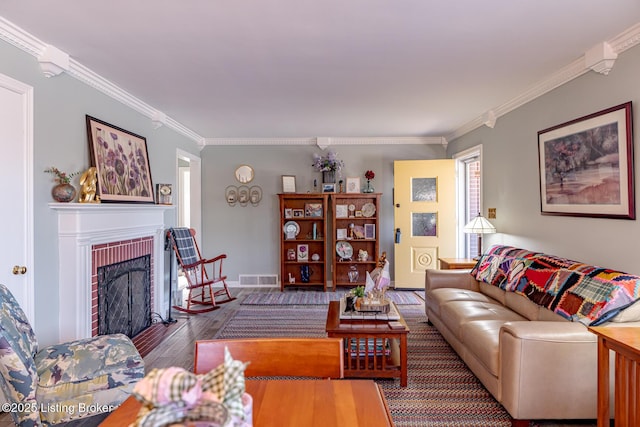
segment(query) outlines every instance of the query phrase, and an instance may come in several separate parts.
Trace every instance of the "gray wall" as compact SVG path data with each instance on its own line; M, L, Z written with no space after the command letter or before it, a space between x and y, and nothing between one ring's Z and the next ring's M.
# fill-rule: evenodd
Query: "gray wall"
M312 168L313 153L324 155L331 149L346 163L341 177L354 176L361 177L364 186L364 171L373 170L376 175L372 183L376 191L382 193L381 201L380 224L381 251L387 251L389 259L393 261L393 160L435 159L444 157L444 148L440 145L397 145L391 146L373 145L363 146L332 146L324 151L315 146L209 146L202 150L203 202L203 238L202 243L204 256L210 256L222 252L227 253L228 259L225 269L231 281L238 281L238 274L279 274L279 240L281 236L278 200L277 194L282 192L281 175L296 175L296 192L312 191L314 178L321 184L321 174ZM235 169L242 164L248 164L254 168L255 178L249 185L260 185L263 191L263 199L259 206L231 207L225 202L225 188L229 185L239 185L234 176ZM391 273L393 276L393 262L391 262Z
M498 234L486 236L485 247L495 243L509 244L533 250L538 250L580 261L633 273L640 274L640 225L637 220L544 216L540 212L537 140L538 131L630 101L634 103L633 121L640 126L640 87L637 82L640 69L640 47L635 47L620 55L608 76L590 72L568 83L498 119L494 129L482 127L449 144L447 151L449 155L478 144L483 144L483 169L484 215L489 207L497 207L497 218L492 221L498 230ZM637 189L640 166L637 161L639 149L635 148L635 180Z
M34 186L33 190L34 204L34 235L35 243L33 272L35 285L35 321L36 333L42 345L52 344L58 338L58 277L57 214L47 206L51 201L52 176L42 171L52 165L68 172L84 170L89 166L89 155L85 119L87 114L146 137L153 182L175 183L176 147L197 154L200 149L194 142L164 127L154 130L149 119L64 73L48 79L42 74L35 58L0 40L0 73L34 87ZM175 222L175 213L167 213L166 219L170 225ZM78 184L76 176L73 183Z

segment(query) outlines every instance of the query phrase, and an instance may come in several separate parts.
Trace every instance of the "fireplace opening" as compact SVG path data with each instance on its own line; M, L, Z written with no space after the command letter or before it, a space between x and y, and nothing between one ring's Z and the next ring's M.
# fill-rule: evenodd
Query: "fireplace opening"
M151 255L143 256L97 268L98 284L98 334L103 335L117 333L122 333L128 336L133 337L151 325L151 304L150 299L151 277Z

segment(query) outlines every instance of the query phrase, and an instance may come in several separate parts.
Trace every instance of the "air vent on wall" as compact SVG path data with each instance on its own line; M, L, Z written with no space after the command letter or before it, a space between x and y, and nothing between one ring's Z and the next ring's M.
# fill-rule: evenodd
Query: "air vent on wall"
M259 274L255 275L247 274L239 274L239 286L254 286L277 287L279 284L278 279L278 275L274 274Z

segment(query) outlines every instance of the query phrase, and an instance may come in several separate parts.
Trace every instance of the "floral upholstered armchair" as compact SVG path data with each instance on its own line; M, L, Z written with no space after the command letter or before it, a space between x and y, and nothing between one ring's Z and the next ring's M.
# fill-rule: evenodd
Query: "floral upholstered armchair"
M102 413L119 405L129 396L136 382L144 376L144 362L129 338L121 334L105 335L61 344L39 349L36 338L27 318L14 297L5 286L0 284L0 384L14 421L18 425L23 427L52 425Z

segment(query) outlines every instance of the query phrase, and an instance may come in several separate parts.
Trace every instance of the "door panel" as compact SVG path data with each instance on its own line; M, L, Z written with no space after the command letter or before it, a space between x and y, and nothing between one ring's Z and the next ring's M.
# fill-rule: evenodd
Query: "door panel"
M10 203L11 208L2 210L3 236L0 251L0 280L14 295L34 328L33 277L33 240L32 185L32 127L33 101L32 88L8 77L0 74L0 144L3 154L0 158L0 176L3 182L12 184L3 187L3 199Z
M445 159L443 160L428 160L394 161L394 202L395 206L394 219L396 232L400 232L395 244L395 288L424 289L424 270L438 268L438 257L456 257L455 160Z

